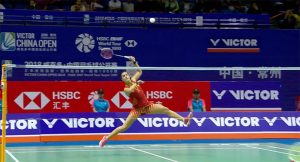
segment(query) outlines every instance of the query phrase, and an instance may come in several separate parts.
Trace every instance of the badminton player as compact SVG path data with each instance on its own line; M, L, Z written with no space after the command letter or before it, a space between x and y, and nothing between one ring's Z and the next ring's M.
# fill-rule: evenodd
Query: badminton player
M126 131L133 123L139 116L146 114L165 114L172 118L178 119L179 121L183 121L185 125L189 125L190 124L190 120L193 115L191 111L188 116L185 118L181 116L175 112L169 109L161 104L156 104L147 100L147 98L140 85L143 81L138 80L142 74L142 70L137 70L137 71L131 78L126 71L121 74L121 78L125 85L124 92L129 96L131 101L132 101L133 107L126 120L122 126L120 126L112 131L108 136L104 136L100 142L99 141L99 146L102 147L106 144L107 141L118 134L118 133ZM134 57L130 56L128 60L132 61L135 67L139 67L138 63L137 62Z

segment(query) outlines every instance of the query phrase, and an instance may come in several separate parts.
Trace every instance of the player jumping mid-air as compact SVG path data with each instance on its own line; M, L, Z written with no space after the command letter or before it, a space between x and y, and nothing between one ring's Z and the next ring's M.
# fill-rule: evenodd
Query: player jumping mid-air
M121 132L123 132L128 129L139 116L146 114L165 114L172 118L174 118L180 121L183 121L185 125L189 125L190 124L190 120L193 116L192 112L189 113L187 117L184 118L175 112L166 107L161 104L156 104L152 102L148 101L148 100L145 94L140 85L144 82L139 80L138 80L143 72L141 70L137 70L137 71L131 78L126 71L121 74L121 78L125 85L124 92L129 96L131 101L132 101L133 107L126 120L123 124L124 125L120 126L112 131L108 136L104 136L100 142L99 141L99 146L102 147L106 144L106 142L114 136ZM139 67L138 63L137 62L134 57L130 56L128 60L132 61L135 67Z

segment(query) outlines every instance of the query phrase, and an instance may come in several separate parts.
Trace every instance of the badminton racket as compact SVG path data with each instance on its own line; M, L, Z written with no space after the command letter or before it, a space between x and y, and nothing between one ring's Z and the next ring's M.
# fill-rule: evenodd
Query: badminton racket
M103 57L105 59L110 59L114 56L121 57L128 59L130 59L130 56L126 56L122 55L114 54L114 51L110 48L102 48L100 53L101 57Z

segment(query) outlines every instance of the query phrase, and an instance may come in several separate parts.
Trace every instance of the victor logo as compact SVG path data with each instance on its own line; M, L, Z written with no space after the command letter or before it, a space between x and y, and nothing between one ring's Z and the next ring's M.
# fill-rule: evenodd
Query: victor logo
M218 100L222 100L225 94L227 94L228 91L230 95L231 96L236 100L279 100L279 91L277 90L223 90L221 91L213 90L214 95L216 96Z

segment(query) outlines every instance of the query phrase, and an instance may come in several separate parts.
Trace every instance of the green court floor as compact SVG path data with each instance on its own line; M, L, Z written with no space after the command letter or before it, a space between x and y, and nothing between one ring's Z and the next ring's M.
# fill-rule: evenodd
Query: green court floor
M7 152L7 162L169 162L238 162L289 162L293 161L295 162L300 161L300 151L299 146L295 146L276 143L211 143L207 144L199 143L195 144L156 144L124 145L107 145L105 148L101 149L96 146L89 145L87 146L53 146L49 147L44 146L34 147L7 147L6 154Z

